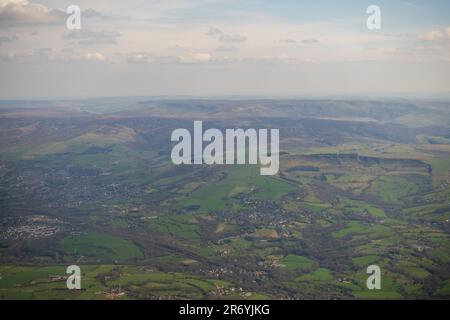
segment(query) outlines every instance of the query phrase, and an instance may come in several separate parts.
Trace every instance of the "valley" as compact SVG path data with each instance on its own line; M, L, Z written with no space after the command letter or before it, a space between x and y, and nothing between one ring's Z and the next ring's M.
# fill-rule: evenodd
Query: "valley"
M108 112L108 100L33 103L17 101L0 101L0 299L298 299L437 299L450 297L450 104L444 101L374 100L150 100L126 98ZM174 129L190 127L194 120L202 120L204 128L272 128L280 130L280 169L276 176L260 176L260 165L174 165L169 157L173 145L169 136ZM65 268L72 264L80 265L82 274L82 289L69 291L65 286ZM368 290L366 268L372 264L380 266L382 273L382 290Z

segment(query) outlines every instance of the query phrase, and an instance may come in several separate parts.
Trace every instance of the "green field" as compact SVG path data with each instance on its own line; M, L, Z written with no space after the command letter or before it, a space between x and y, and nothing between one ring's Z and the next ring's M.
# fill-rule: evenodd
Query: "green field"
M318 281L332 281L334 278L332 274L331 270L325 268L321 268L314 271L298 277L294 280L301 282Z
M404 177L396 175L386 175L373 182L369 189L367 191L368 193L380 196L382 200L388 203L401 203L401 199L406 196L414 194L418 191L417 186Z
M289 255L280 260L280 265L287 270L308 270L312 269L315 265L315 263L310 259L303 256L293 255Z
M187 240L198 242L200 238L200 232L198 224L195 217L191 215L172 215L168 216L162 216L155 219L149 223L150 229L154 230L174 236Z
M67 277L65 266L36 267L9 265L1 265L0 273L4 279L0 282L0 298L7 299L102 299L114 299L147 298L166 296L167 297L189 297L202 298L218 289L222 289L231 286L229 282L215 279L201 279L195 276L179 273L171 273L157 272L136 267L116 265L81 265L81 290L67 290L65 277Z
M220 181L200 188L192 193L187 200L183 200L183 206L199 206L199 211L212 211L223 210L226 205L230 203L232 197L242 193L249 194L252 198L260 200L277 200L287 194L296 190L295 186L291 184L274 177L261 176L259 166L253 165L241 165L230 168L225 178Z
M139 248L130 241L124 240L120 238L110 235L91 232L86 234L70 236L63 239L62 246L67 255L77 257L84 256L102 261L124 261L142 257L142 253Z

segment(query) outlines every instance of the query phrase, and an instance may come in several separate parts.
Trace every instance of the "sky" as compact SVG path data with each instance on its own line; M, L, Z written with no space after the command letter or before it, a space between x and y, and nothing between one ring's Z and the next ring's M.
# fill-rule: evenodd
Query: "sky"
M450 96L450 1L442 0L338 1L264 0L0 0L0 99L63 99L124 96L259 96L264 97L381 96L442 98ZM77 4L81 9L81 30L68 30L66 7ZM381 30L369 30L365 23L369 16L365 11L370 4L381 8Z

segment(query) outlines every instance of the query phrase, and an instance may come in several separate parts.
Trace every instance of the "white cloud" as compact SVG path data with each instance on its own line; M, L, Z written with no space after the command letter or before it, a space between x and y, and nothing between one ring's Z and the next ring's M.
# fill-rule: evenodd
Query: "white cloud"
M128 55L127 57L127 61L130 63L134 63L138 64L141 63L148 63L151 61L152 55L142 52L140 53L133 53Z
M59 51L55 51L50 48L39 48L27 53L21 53L11 52L2 55L3 59L6 59L10 61L31 62L35 63L50 62L73 62L94 61L101 62L106 61L105 55L99 52L77 52L71 48L67 48Z
M75 51L68 49L70 50L64 50L54 57L55 61L76 62L90 61L97 62L102 62L106 60L106 58L102 53L96 52L73 52Z
M203 63L212 61L213 59L212 55L208 53L190 53L187 55L180 56L180 62L183 63Z
M63 23L66 16L65 12L55 9L48 9L45 5L32 3L26 0L0 0L0 24L7 26L16 26L29 25L42 24Z
M429 41L439 41L446 40L450 39L450 26L449 28L441 30L432 30L425 33L419 35L419 39Z
M103 61L105 60L105 56L103 54L96 52L87 52L89 53L85 53L82 55L80 60L91 61Z

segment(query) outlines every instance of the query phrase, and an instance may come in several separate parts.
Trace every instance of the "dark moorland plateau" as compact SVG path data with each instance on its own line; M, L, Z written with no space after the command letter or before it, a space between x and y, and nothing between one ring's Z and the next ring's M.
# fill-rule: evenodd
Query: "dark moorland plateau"
M114 98L73 101L0 101L0 299L379 299L450 298L450 102L427 100L160 100L129 98ZM172 164L170 134L176 128L192 128L193 120L202 120L204 127L225 128L280 128L280 170L277 176L262 176L256 165L176 166ZM82 290L66 290L66 266L78 264L82 272ZM366 268L372 264L380 265L382 272L382 290L368 290Z

